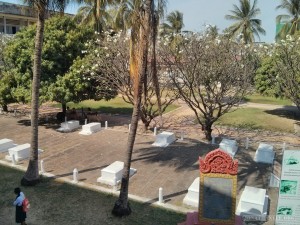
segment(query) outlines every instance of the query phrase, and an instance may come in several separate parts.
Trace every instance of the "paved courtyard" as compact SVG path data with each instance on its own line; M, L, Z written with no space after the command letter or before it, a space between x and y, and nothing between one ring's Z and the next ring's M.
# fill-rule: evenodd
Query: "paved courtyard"
M169 123L168 129L175 132L178 138L181 132L186 133L183 141L178 140L166 148L155 147L151 145L156 138L150 133L146 134L138 133L134 148L131 167L137 169L137 173L130 179L130 193L142 197L148 198L151 203L158 200L158 188L162 186L165 201L176 206L183 206L182 201L189 187L195 178L199 176L198 156L203 156L211 150L216 149L219 145L212 145L202 141L200 131L193 125L186 124L178 127L173 126ZM43 159L46 172L62 177L72 179L72 172L75 167L79 170L79 181L101 186L105 186L95 182L100 175L100 170L115 161L124 161L128 132L128 125L130 118L126 117L122 119L118 116L107 116L102 117L109 122L109 129L104 129L97 133L87 136L81 135L76 131L68 133L61 133L56 130L60 125L46 122L41 123L39 130L39 147L45 151L40 154L40 160ZM270 135L255 133L243 133L232 130L224 130L221 136L226 137L236 138L239 143L239 150L235 158L239 160L238 189L238 199L245 185L263 188L268 188L269 176L271 171L279 173L280 169L282 140L290 146L300 147L298 136L288 135L275 137L271 139ZM30 122L28 117L15 117L11 115L0 115L0 122L1 126L0 139L5 138L11 139L17 144L30 143ZM264 141L275 145L276 160L273 168L253 161L255 151L260 141ZM270 197L270 215L274 215L277 202L277 188L267 189ZM250 148L246 151L244 141L246 136L250 138ZM27 167L27 160L19 162L21 166ZM4 161L5 153L0 153L0 159ZM166 116L166 121L172 117L171 114ZM274 224L274 221L270 221L265 224ZM221 138L217 138L218 143Z

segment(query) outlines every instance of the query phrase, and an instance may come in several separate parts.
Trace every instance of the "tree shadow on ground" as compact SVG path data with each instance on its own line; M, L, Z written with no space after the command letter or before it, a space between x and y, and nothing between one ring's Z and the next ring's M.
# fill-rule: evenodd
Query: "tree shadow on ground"
M280 108L272 110L265 110L265 112L269 114L274 115L285 118L290 119L296 120L300 120L300 112L297 108L296 106L285 106L282 108Z
M209 151L218 148L214 146L194 139L186 139L183 141L177 141L166 147L160 148L162 147L158 147L152 146L154 147L139 148L134 150L132 162L141 161L148 163L159 163L163 166L170 166L174 167L176 171L187 170L195 170L199 169L198 160L200 156L205 156Z
M193 139L184 139L187 141L181 142L178 141L165 148L154 147L142 148L134 151L132 162L141 161L151 164L154 163L158 163L162 166L174 167L174 171L190 171L199 170L199 162L198 164L199 157L205 157L208 152L218 148L218 146L209 144ZM271 172L273 172L273 165L255 162L254 157L256 149L250 148L247 150L241 147L233 159L237 159L239 163L238 176L238 187L237 191L239 192L244 189L245 185L250 186L267 189L269 185L269 180ZM276 155L274 163L281 163L282 157L281 155Z

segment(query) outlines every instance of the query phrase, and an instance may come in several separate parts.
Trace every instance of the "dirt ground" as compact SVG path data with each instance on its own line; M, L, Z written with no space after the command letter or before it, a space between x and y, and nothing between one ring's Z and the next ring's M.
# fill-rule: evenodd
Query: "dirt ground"
M237 201L246 185L266 189L270 199L270 219L266 224L274 224L274 218L277 201L278 188L268 188L270 172L280 175L280 168L282 157L282 143L286 143L287 149L300 149L300 137L294 134L272 133L268 132L240 130L223 127L219 127L214 130L217 144L213 145L204 140L204 136L199 126L193 123L192 115L180 113L182 108L177 111L164 115L164 128L158 131L166 130L174 132L178 138L176 142L165 148L151 146L155 139L151 132L143 133L139 130L134 148L131 167L137 169L137 173L130 179L130 194L148 198L151 203L158 200L158 188L163 187L164 201L182 207L182 201L190 185L199 174L198 158L206 155L209 151L218 148L218 143L225 137L236 139L239 144L239 149L235 157L239 161L238 184L237 190L238 192ZM80 181L102 186L96 181L100 174L100 170L115 161L124 161L130 117L118 115L102 115L101 116L102 128L106 120L110 129L104 129L97 133L87 136L81 135L76 131L68 133L61 133L56 130L60 125L53 119L42 116L39 131L39 147L44 150L40 155L40 160L44 160L45 170L58 176L72 179L72 172L74 168L78 168ZM5 138L12 139L16 144L30 143L30 121L28 115L11 113L0 115L0 122L1 126L0 139ZM260 142L272 144L276 152L276 159L273 166L257 163L253 160L255 152ZM245 150L245 141L248 136L250 143L249 149ZM0 153L0 159L4 161L5 153ZM20 161L20 165L27 166L27 161ZM184 139L180 140L181 134L184 134Z

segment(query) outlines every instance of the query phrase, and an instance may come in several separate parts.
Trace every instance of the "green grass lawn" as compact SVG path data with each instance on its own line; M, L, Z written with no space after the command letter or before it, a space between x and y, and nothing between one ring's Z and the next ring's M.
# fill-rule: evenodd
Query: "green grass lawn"
M71 102L66 105L70 107L71 108L91 108L92 110L96 110L102 112L100 113L125 114L131 114L133 109L132 105L125 102L124 101L121 97L117 97L113 99L108 101L103 100L97 101L91 100L87 100L77 103L75 103ZM179 107L178 106L173 104L173 105L168 106L165 112L166 113L175 109ZM56 103L55 107L61 107L61 105Z
M292 102L290 100L282 98L269 97L260 95L258 94L252 94L254 95L246 96L245 99L247 102L258 103L264 104L281 105L292 105Z
M241 108L226 114L221 117L216 123L218 125L224 125L236 127L240 128L255 129L260 129L273 131L286 132L294 132L293 126L294 120L287 117L292 116L286 112L286 116L282 110L282 114L278 113L276 116L275 113L269 112L263 109L251 108Z
M185 220L185 215L166 210L146 204L130 201L133 213L129 216L124 218L117 218L111 215L111 210L117 198L111 195L81 188L53 180L49 178L43 178L37 186L33 187L21 187L22 190L29 199L31 206L30 210L27 215L27 223L31 225L121 225L173 225ZM15 187L19 186L20 181L24 172L5 167L0 165L0 191L1 195L0 202L0 224L7 225L15 224L15 209L12 203L16 197L13 191Z

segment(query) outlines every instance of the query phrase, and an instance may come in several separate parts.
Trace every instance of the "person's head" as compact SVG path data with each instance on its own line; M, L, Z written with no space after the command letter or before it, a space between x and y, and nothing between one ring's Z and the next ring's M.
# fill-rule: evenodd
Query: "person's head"
M19 195L21 191L22 190L18 187L14 189L14 193L17 195Z

